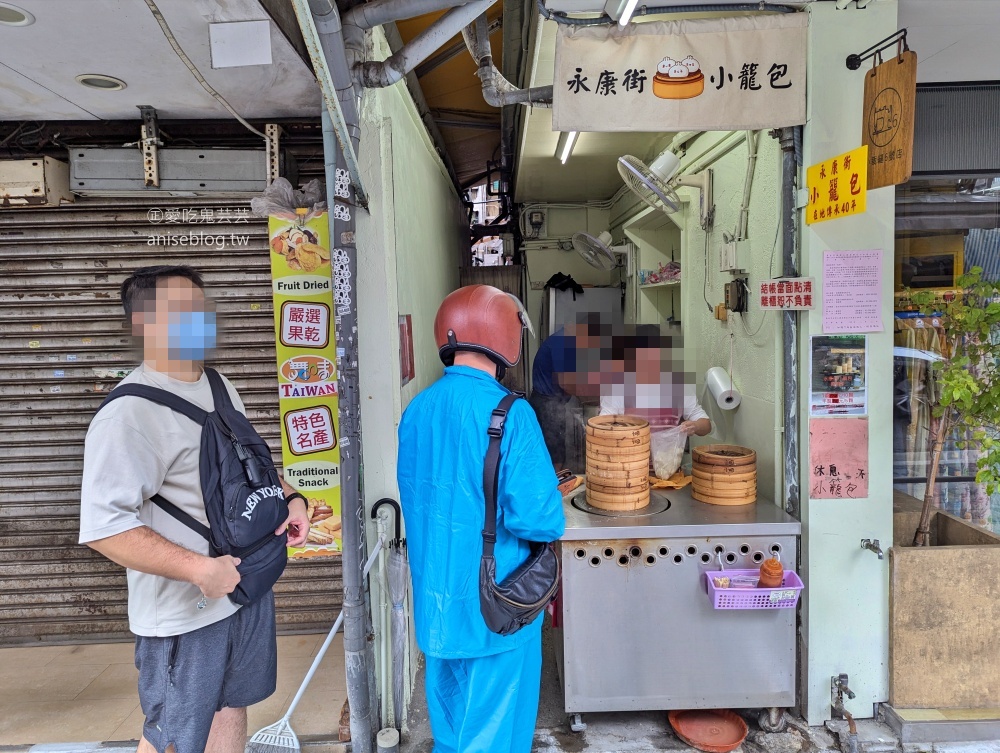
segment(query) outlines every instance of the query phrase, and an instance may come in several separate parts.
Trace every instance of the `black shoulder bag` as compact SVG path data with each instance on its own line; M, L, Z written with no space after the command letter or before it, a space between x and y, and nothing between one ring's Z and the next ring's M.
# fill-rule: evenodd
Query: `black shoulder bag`
M482 533L483 549L480 570L480 600L481 612L489 629L501 635L511 635L533 621L555 597L560 583L560 564L559 557L550 543L530 542L531 552L528 558L500 583L496 583L496 563L494 557L496 534L498 479L505 420L512 405L521 396L513 393L504 397L492 413L488 431L489 441L484 470L485 522Z

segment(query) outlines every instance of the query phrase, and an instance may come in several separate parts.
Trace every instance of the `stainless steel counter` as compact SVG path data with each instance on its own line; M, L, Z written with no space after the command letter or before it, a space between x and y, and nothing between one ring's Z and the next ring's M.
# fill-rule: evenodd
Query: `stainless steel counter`
M795 705L795 609L716 610L707 591L707 573L721 568L755 571L766 557L777 556L791 569L795 567L800 524L766 499L740 507L713 506L693 500L689 489L654 491L649 515L610 515L580 510L585 501L580 490L563 500L568 525L560 546L562 566L561 630L557 631L557 656L565 694L565 711L572 716L573 729L580 729L582 712L716 708L786 708Z
M693 499L689 486L679 490L654 490L650 496L666 499L671 504L667 510L651 515L604 515L585 512L573 505L573 501L586 495L582 486L563 499L566 518L566 530L563 541L574 541L607 538L696 537L773 535L800 535L801 524L769 500L759 498L755 504L731 507L706 504Z

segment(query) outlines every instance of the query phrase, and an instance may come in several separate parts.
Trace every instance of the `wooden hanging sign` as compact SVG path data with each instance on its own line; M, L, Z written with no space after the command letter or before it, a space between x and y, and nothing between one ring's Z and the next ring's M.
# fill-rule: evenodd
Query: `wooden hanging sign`
M875 66L865 77L863 128L863 144L868 146L868 177L867 186L869 190L907 182L911 176L914 133L914 119L916 92L917 58L915 53L907 50Z

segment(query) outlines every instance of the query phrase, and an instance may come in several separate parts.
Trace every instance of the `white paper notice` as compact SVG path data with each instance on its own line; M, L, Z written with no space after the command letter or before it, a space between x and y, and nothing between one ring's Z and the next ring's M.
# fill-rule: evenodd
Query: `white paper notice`
M883 250L868 250L864 251L825 251L823 275L823 332L829 334L878 332L883 331L881 295Z

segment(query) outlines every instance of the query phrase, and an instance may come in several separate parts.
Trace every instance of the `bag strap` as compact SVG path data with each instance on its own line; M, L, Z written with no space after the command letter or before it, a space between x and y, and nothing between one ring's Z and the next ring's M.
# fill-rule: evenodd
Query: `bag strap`
M174 411L186 416L200 425L204 425L208 416L208 412L175 394L165 390L141 384L124 384L114 388L98 408L98 412L113 400L127 396L136 396L164 406Z
M499 467L501 456L501 444L504 432L504 425L510 409L514 402L523 396L513 392L504 396L497 407L492 411L488 430L489 442L484 465L484 474L485 520L482 532L484 557L493 557L496 538L496 525Z
M211 535L209 527L197 520L189 514L181 509L158 494L154 494L149 500L165 512L190 529L197 533L211 543Z
M207 374L211 388L215 408L218 413L232 412L236 410L228 390L220 374L215 370L209 367L205 367L205 373Z

